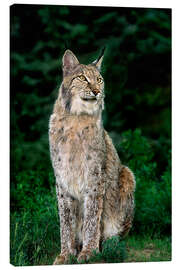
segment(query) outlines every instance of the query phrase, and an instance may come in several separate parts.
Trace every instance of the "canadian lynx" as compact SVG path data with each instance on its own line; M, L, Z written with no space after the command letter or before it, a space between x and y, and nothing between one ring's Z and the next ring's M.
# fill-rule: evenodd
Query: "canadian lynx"
M50 118L49 129L49 138L51 159L56 179L56 189L60 219L61 253L55 259L54 264L60 264L67 263L70 254L78 256L78 261L87 260L91 255L93 250L99 250L100 242L115 235L125 236L131 228L134 209L134 199L135 181L134 176L129 168L121 164L118 155L108 134L103 128L102 117L102 113L104 102L104 80L100 73L100 69L103 58L103 52L98 59L91 64L87 65L80 64L77 58L70 50L66 50L62 59L63 67L63 80L59 90L59 94L54 106L53 112Z

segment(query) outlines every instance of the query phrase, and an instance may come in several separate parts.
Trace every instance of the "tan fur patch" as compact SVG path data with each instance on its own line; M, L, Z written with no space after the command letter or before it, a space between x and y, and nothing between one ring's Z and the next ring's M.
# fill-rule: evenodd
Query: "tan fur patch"
M121 170L120 173L120 192L121 196L124 196L126 194L133 193L135 190L135 181L133 173L131 172L129 168L124 166Z

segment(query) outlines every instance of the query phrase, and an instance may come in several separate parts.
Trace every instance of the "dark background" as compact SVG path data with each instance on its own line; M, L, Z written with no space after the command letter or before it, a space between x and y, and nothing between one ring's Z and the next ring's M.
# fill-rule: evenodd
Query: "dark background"
M19 235L23 235L21 230L31 231L35 222L38 227L37 232L37 239L30 239L25 248L22 244L22 252L21 256L15 252L17 245L11 246L11 259L14 264L19 265L34 264L33 256L27 255L32 252L31 242L38 241L40 232L44 225L54 219L49 230L58 231L58 220L54 187L54 179L49 156L48 135L48 123L62 78L61 60L66 48L71 49L79 59L81 63L87 64L95 60L98 56L102 47L106 46L102 72L105 82L105 110L103 114L104 126L112 137L121 159L127 165L135 172L137 184L136 199L136 211L134 225L132 232L137 234L164 235L171 235L171 13L171 9L135 8L63 6L31 5L16 5L10 7L10 60L11 68L10 72L11 100L11 201L11 236L15 232L16 224L19 224ZM19 236L15 242L19 245L23 239ZM21 224L31 224L26 230Z

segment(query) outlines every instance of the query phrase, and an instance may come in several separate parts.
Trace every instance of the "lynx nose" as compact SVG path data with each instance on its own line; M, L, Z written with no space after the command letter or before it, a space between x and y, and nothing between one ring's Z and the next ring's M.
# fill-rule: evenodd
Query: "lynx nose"
M95 96L99 93L101 92L97 89L93 89L92 92L93 92Z

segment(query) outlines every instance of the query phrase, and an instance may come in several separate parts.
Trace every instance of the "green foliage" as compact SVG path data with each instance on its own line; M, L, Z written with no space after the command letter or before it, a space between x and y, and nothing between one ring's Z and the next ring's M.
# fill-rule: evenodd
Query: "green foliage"
M46 197L47 189L50 195L52 192L52 188L54 184L54 178L52 172L51 173L47 173L47 172L43 170L39 170L37 171L32 171L24 172L26 171L19 172L19 173L15 178L11 185L11 209L26 210L32 212L36 210L40 211L40 209L46 209L45 207L46 205L43 206L44 202L44 197L42 197L42 193L43 195L44 193Z
M102 246L102 256L105 261L105 262L114 263L122 262L125 260L126 256L126 251L125 242L120 239L120 237L114 237L116 236L112 237L112 238L105 241Z
M151 234L165 234L170 233L171 229L171 161L170 148L166 153L166 165L164 171L162 168L158 168L159 165L155 159L155 152L160 149L164 154L164 147L166 149L170 146L165 144L163 148L164 141L161 139L158 144L157 144L141 135L141 130L137 129L133 132L130 130L123 133L119 142L117 134L112 134L115 144L123 163L129 166L135 174L136 180L136 190L135 195L136 209L134 221L133 232L144 234L148 233ZM161 169L161 174L158 173ZM162 142L160 147L160 142Z
M17 194L16 199L16 205L12 206L17 210L11 211L11 230L10 235L11 255L11 263L16 266L41 264L41 261L46 264L52 264L53 257L51 255L59 251L59 219L57 211L57 205L55 192L55 188L44 188L42 183L43 173L39 171L37 175L34 171L27 174L21 173L17 177L17 186L10 189ZM52 176L50 175L45 180L49 181L52 185Z

